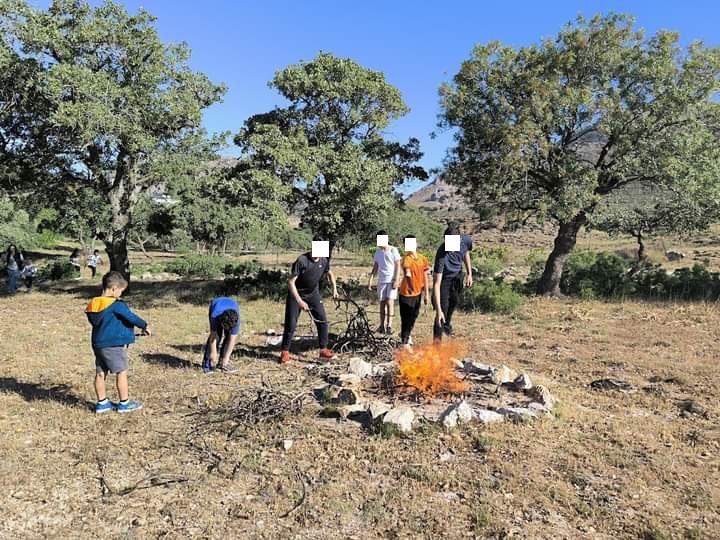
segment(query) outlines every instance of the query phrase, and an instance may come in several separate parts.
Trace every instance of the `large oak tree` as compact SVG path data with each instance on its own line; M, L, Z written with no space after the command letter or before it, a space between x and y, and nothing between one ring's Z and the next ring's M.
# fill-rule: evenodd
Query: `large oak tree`
M451 82L441 87L444 126L457 129L456 144L449 157L449 179L462 189L478 210L504 213L511 220L533 216L554 221L558 232L539 284L538 294L558 295L563 265L576 242L577 235L603 200L615 191L637 184L683 194L682 201L704 201L704 212L718 209L720 174L720 146L712 128L718 124L720 106L714 99L720 74L720 50L695 43L681 51L677 33L662 31L647 39L629 16L614 14L568 24L556 37L528 47L514 48L495 42L477 46Z

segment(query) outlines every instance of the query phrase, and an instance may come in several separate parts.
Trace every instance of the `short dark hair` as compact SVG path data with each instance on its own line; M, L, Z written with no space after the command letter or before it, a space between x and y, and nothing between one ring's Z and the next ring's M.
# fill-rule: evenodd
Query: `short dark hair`
M99 250L97 249L95 249L93 253L99 253Z
M232 309L229 309L222 312L218 317L218 323L226 332L230 332L237 323L239 318L236 310Z
M325 241L325 239L320 235L315 235L312 237L312 241L315 242L321 241Z
M382 235L387 235L388 233L384 230L379 230L376 234L377 236Z
M409 234L404 237L405 241L407 239L416 239L415 235Z
M450 221L452 222L448 222L447 227L444 233L446 235L459 235L460 233L460 225L459 223L455 221Z
M120 272L116 271L110 271L103 276L102 281L102 285L103 289L110 289L115 287L123 289L127 288L128 282L125 278Z

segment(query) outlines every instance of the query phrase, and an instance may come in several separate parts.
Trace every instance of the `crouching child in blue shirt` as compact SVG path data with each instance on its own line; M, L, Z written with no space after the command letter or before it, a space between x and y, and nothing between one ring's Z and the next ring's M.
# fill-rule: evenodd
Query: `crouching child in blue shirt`
M120 298L129 284L120 272L112 271L104 275L102 281L103 290L102 296L93 298L86 307L86 315L92 327L91 339L96 363L95 390L97 395L96 414L112 411L115 405L107 399L105 382L108 373L116 374L116 383L120 401L117 405L117 413L127 413L141 409L142 405L137 401L129 399L128 376L129 363L128 356L128 346L135 341L134 327L140 328L143 335L150 335L148 323L132 312Z
M231 298L225 297L217 297L211 303L209 309L209 324L210 330L204 351L202 368L204 373L209 374L214 372L213 364L217 365L217 370L228 373L235 373L237 369L230 366L229 361L235 346L240 329L239 306L237 302Z

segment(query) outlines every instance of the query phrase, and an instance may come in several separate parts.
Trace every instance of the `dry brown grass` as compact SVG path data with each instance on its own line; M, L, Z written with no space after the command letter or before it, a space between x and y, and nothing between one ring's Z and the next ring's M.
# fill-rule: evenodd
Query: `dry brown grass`
M243 330L236 360L239 374L205 377L197 370L206 329L206 302L218 287L210 282L139 285L127 301L151 322L155 335L140 340L131 350L131 393L146 405L138 414L93 416L93 362L83 308L93 289L71 284L68 291L38 292L0 298L0 428L4 435L0 444L0 536L10 538L64 537L141 538L233 537L246 538L720 538L720 409L717 399L720 369L716 344L720 313L715 305L616 303L534 300L516 317L458 314L456 325L477 360L527 370L534 381L546 384L561 401L556 417L528 425L473 426L449 433L427 425L407 437L370 435L353 424L318 418L313 408L280 424L263 425L229 441L224 430L194 436L194 411L224 403L236 388L259 384L261 378L292 393L315 383L303 367L310 357L286 367L278 365L257 332L282 327L282 305L265 301L241 302ZM632 394L590 390L589 382L604 377L623 379L638 387ZM693 398L707 414L681 417L680 401ZM419 320L415 341L431 335L429 312ZM295 440L287 453L278 446L283 439ZM306 318L299 332L311 334Z

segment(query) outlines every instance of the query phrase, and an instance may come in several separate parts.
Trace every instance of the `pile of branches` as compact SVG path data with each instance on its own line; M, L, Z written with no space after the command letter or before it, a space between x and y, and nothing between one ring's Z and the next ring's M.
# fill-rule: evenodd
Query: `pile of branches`
M351 295L343 289L339 289L339 296L335 301L336 310L344 312L346 323L346 330L338 335L333 348L336 352L343 353L349 352L362 353L379 361L389 361L393 359L395 350L399 344L397 339L389 335L377 333L373 330L367 314L367 305L361 305L353 299Z
M242 389L224 404L215 408L201 410L193 414L200 417L198 424L199 430L211 428L218 425L226 425L230 426L227 436L231 438L241 433L243 429L253 427L263 423L283 421L287 417L301 414L306 401L311 395L307 392L295 395L283 392L274 388L264 380L259 387Z

